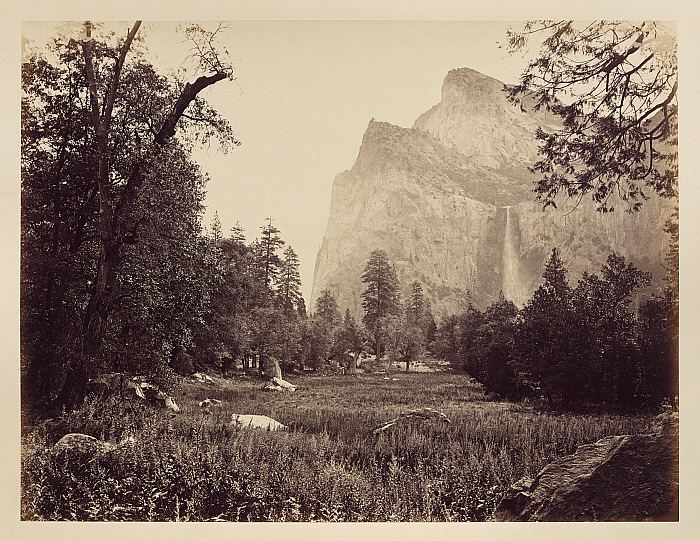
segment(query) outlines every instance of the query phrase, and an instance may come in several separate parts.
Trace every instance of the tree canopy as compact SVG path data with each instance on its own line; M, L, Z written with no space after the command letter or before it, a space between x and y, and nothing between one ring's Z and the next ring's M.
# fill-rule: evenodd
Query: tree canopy
M613 211L617 200L625 201L629 209L638 210L652 192L668 198L677 196L678 171L677 158L677 75L677 47L675 29L656 22L598 21L585 24L572 21L545 21L527 21L521 31L507 30L507 47L512 53L525 50L531 42L539 39L540 50L521 75L519 84L507 89L511 101L520 101L527 97L534 97L536 109L544 108L562 119L562 128L550 133L538 128L536 135L541 142L539 149L540 158L530 169L541 176L534 190L544 206L556 206L557 195L562 194L577 201L590 194L601 212Z

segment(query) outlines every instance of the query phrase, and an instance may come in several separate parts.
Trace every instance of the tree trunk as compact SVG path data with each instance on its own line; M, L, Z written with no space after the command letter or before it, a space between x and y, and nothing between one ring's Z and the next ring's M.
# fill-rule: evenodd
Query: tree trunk
M350 366L347 367L350 369L350 374L356 374L357 372L357 356L355 353L352 357L352 361L350 362Z

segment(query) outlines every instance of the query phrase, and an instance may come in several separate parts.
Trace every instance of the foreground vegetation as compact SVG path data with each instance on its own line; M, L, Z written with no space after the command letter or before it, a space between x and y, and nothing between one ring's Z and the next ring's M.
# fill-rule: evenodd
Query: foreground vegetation
M296 393L264 393L260 381L240 375L208 385L183 382L175 396L183 411L178 415L111 401L100 403L90 397L80 409L55 421L25 428L23 437L22 484L22 520L49 520L206 521L210 520L265 521L481 521L489 518L506 488L523 476L532 476L557 457L572 453L577 446L613 434L643 433L651 418L647 416L545 414L532 405L488 402L480 385L464 374L422 373L364 374L354 378L336 376L288 378L299 387ZM78 432L116 443L132 435L136 442L86 460L68 459L49 448L65 433ZM444 412L452 422L399 427L376 435L372 430L406 410L427 406ZM229 425L231 413L266 414L291 427L289 431L277 432L233 427ZM210 414L203 413L198 403L207 397L223 400Z

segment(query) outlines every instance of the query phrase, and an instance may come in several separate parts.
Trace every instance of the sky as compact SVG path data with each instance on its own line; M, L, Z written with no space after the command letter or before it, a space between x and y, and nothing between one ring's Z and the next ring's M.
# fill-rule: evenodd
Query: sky
M236 82L222 81L204 93L204 97L229 121L242 144L223 155L216 146L196 151L194 158L210 177L207 187L205 226L218 214L225 234L239 221L249 242L258 236L268 217L299 256L302 291L308 307L316 255L321 244L329 213L332 183L335 175L353 166L366 128L371 118L409 128L418 116L440 101L442 80L451 68L469 67L508 83L515 82L526 61L520 56L511 57L499 44L505 42L507 22L403 21L230 21L221 35L221 44L228 52L235 70ZM160 23L146 22L140 31L156 65L165 70L175 70L188 55L188 47L176 22ZM55 22L23 23L22 34L38 43L62 29Z

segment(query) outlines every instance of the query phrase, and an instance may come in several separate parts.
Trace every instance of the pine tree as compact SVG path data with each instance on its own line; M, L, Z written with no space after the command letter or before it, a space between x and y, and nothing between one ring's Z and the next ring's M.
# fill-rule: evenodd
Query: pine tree
M363 323L375 340L376 358L380 358L382 339L386 332L386 317L399 314L400 307L399 284L395 268L390 262L387 253L383 250L376 250L371 253L361 280L368 285L362 295L364 312Z
M421 283L415 280L411 285L411 294L407 309L407 319L410 324L421 326L424 314L425 302Z
M282 266L282 261L276 252L285 245L285 241L280 238L280 232L272 223L272 218L270 217L267 225L261 226L262 232L258 245L257 262L259 276L265 288L265 297L268 298Z
M278 293L278 299L282 305L283 311L286 317L290 317L293 313L297 313L301 302L303 301L300 289L301 285L301 281L299 273L299 259L291 246L288 246L285 250L279 278Z

